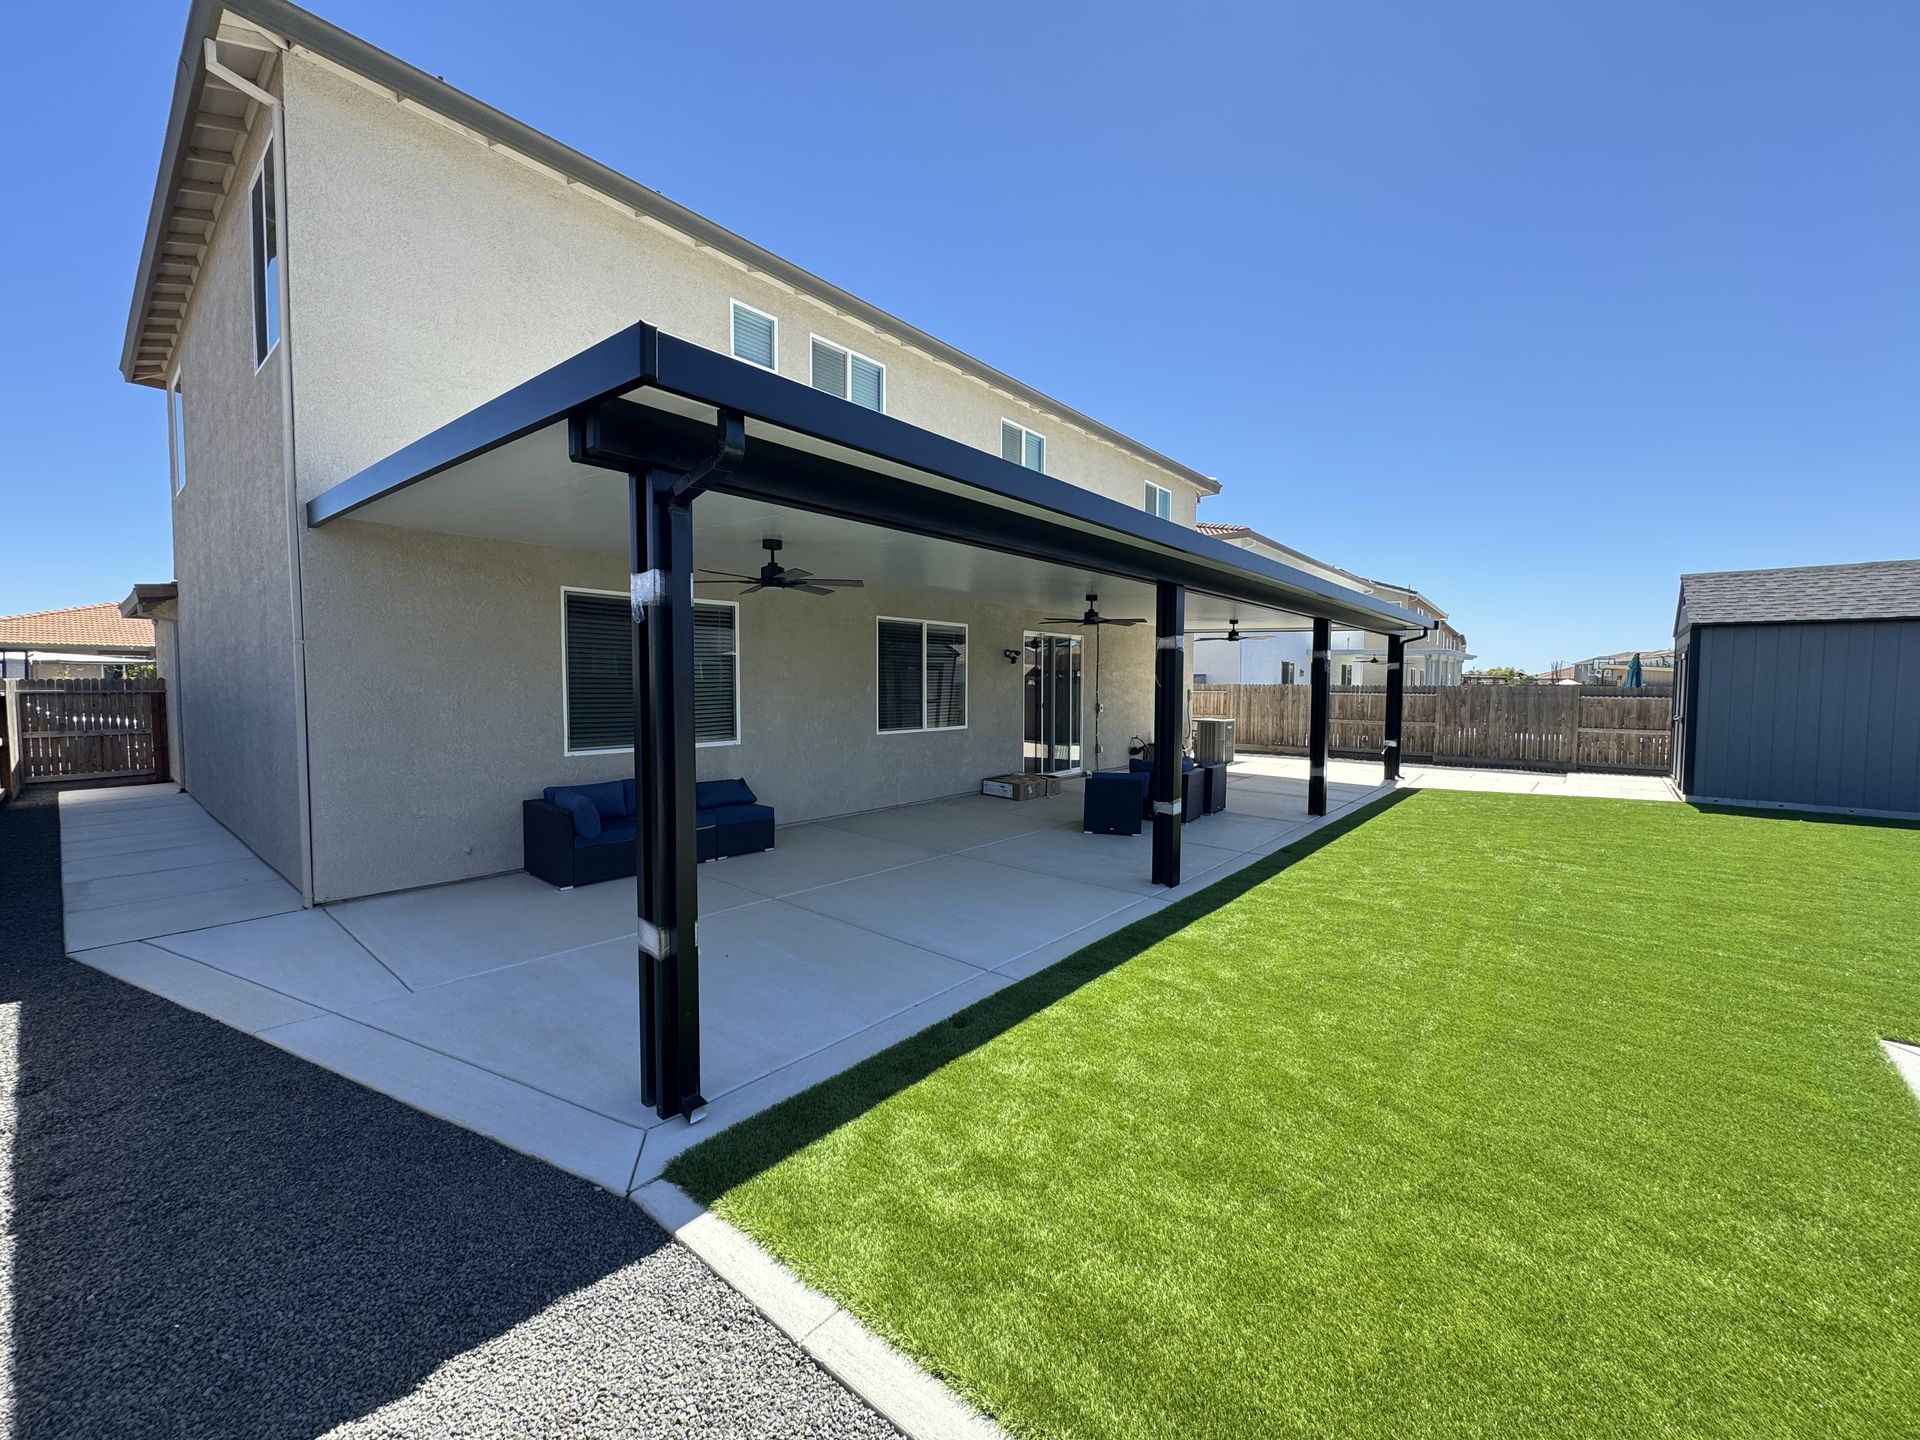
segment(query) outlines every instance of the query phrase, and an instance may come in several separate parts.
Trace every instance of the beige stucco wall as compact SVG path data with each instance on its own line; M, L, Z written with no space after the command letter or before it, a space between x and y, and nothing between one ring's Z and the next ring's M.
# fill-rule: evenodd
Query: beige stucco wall
M347 521L315 533L305 569L309 652L352 656L355 661L309 689L309 713L316 738L313 816L317 897L320 901L494 873L521 865L520 803L549 785L630 775L632 753L567 756L562 732L562 587L623 590L627 573L620 557L493 542ZM744 597L739 612L741 743L698 750L698 777L745 776L785 824L973 790L986 775L1021 769L1022 668L1003 659L1037 617L960 598L862 590L822 599L785 593ZM876 735L875 617L883 614L964 623L969 627L968 724L964 730ZM1128 736L1150 734L1152 637L1143 628L1110 632L1102 643L1105 763L1124 765ZM391 608L391 577L405 575L408 598L398 611Z
M810 331L886 363L889 413L997 453L1002 415L1048 435L1049 473L1137 505L1148 477L1174 489L1176 519L1192 523L1195 491L1152 465L1046 418L595 200L565 188L296 54L286 63L290 314L296 341L295 426L298 485L303 499L636 319L725 351L732 297L780 317L780 371L804 381ZM560 587L625 588L625 560L345 522L301 533L316 899L325 900L497 872L520 865L519 803L545 785L631 773L631 755L566 757L561 736ZM862 592L823 601L777 594L747 600L741 616L743 744L700 751L701 777L744 774L786 823L965 791L1021 763L1020 669L999 657L1035 618L970 600ZM880 612L970 624L970 724L966 731L907 736L874 734L873 617ZM1152 640L1145 628L1105 637L1105 764L1124 764L1128 736L1150 734Z
M219 221L186 318L181 349L188 481L173 501L174 574L178 584L177 677L170 677L188 788L204 808L297 885L303 868L296 759L295 685L285 473L282 344L256 373L252 339L251 248L247 201L256 164L269 138L269 117L262 113Z
M1174 519L1191 525L1198 491L1159 467L956 373L680 238L503 156L296 53L286 64L296 299L301 321L297 397L302 496L306 497L626 325L642 320L719 351L730 349L730 300L736 298L779 319L778 370L806 382L812 333L886 364L888 414L998 454L1002 416L1047 435L1049 474L1138 507L1149 479L1174 491Z

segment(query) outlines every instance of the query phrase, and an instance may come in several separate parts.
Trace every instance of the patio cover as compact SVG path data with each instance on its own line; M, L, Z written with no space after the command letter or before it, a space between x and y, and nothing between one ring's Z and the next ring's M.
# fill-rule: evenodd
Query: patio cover
M1077 586L1090 574L1152 587L1156 622L1153 880L1170 886L1180 882L1179 750L1186 633L1222 630L1236 619L1243 633L1313 628L1314 642L1310 810L1324 815L1330 626L1387 633L1395 661L1405 639L1426 634L1426 622L1409 611L1094 493L639 323L524 382L312 498L306 515L314 528L354 515L380 524L601 548L625 499L635 625L635 749L642 838L637 880L642 981L642 1095L665 1116L701 1113L693 812L692 637L693 506L704 496L771 505L1043 565ZM1399 732L1390 679L1388 747ZM595 470L624 472L625 487L608 486Z

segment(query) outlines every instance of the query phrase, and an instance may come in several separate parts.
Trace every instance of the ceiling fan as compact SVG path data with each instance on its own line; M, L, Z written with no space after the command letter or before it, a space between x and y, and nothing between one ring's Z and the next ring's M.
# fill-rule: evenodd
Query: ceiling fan
M1080 625L1097 627L1106 625L1131 626L1146 623L1145 618L1110 618L1101 616L1097 610L1097 595L1090 593L1085 596L1089 608L1079 617L1048 617L1043 623L1051 624Z
M1230 619L1230 629L1223 638L1228 642L1239 643L1245 640L1271 640L1279 637L1271 634L1257 634L1243 637L1237 630L1237 619Z
M863 588L863 581L859 579L817 577L807 570L782 566L776 557L784 544L780 539L768 537L761 542L770 557L756 576L706 569L699 570L698 584L732 583L742 585L742 595L766 589L781 590L796 590L815 595L831 595L837 588Z
M1093 629L1094 636L1093 671L1093 769L1098 769L1101 752L1099 733L1100 719L1103 707L1100 697L1100 668L1099 639L1101 629L1108 626L1133 626L1147 623L1143 617L1123 618L1111 618L1100 615L1097 609L1097 595L1089 592L1086 596L1088 607L1081 617L1049 617L1041 623L1088 627Z

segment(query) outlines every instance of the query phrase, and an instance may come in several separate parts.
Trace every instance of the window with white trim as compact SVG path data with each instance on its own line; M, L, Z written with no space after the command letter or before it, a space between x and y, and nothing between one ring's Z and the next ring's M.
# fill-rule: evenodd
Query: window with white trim
M877 730L883 734L966 728L967 626L960 624L882 617L877 622Z
M618 592L563 590L563 672L565 752L573 754L631 751L634 727L632 684L632 613L630 597ZM694 605L694 699L696 744L704 747L737 744L740 739L738 609L734 602L696 601Z
M886 371L884 365L816 335L811 337L810 382L815 388L875 411L885 412Z
M1001 423L1001 454L1003 459L1039 472L1045 473L1045 455L1046 437L1004 417Z
M734 357L769 370L776 370L778 325L776 318L736 300L731 302L730 339L732 353Z
M170 466L173 490L176 495L183 490L187 480L187 458L184 398L181 375L176 372L168 388L168 419L170 454Z
M253 258L252 293L256 370L264 363L279 342L281 331L275 165L273 148L270 144L263 154L250 194L250 213Z
M1171 489L1146 481L1143 508L1148 512L1162 519L1171 520L1172 494Z

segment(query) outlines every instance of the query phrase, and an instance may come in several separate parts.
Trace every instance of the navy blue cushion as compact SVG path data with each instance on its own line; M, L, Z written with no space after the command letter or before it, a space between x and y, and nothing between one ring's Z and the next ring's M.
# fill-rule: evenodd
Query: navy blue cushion
M630 816L637 815L637 797L635 780L630 777L622 780L623 794L625 813Z
M590 840L599 836L602 828L600 814L590 798L576 790L566 787L550 787L543 792L548 802L571 812L576 838Z
M717 806L708 812L716 823L722 827L759 822L773 823L775 813L771 807L754 803Z
M1137 773L1151 773L1154 762L1150 760L1136 757L1129 760L1129 769ZM1190 757L1182 756L1182 772L1190 772L1196 768L1195 761Z
M699 809L716 811L726 807L756 804L758 798L742 777L701 782L696 784L696 804Z
M593 804L602 821L617 820L631 816L634 812L627 795L626 782L617 780L569 787L573 793L584 796Z
M596 845L605 845L634 842L636 834L636 822L631 819L609 822L602 826L594 837L576 835L575 846Z

